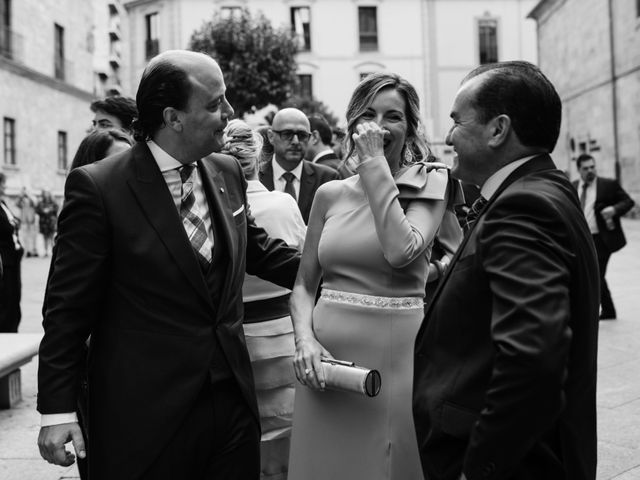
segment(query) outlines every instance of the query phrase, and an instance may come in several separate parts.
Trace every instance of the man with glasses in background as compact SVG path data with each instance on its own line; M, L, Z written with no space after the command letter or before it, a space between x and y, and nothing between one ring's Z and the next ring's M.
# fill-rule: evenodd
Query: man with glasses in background
M311 206L316 190L324 183L339 178L338 173L333 169L320 165L314 164L304 159L309 139L311 135L309 120L303 112L294 108L286 108L277 112L273 119L271 129L267 132L269 141L273 145L274 153L272 160L266 163L260 172L259 179L270 191L276 190L288 193L296 199L304 221L308 223Z

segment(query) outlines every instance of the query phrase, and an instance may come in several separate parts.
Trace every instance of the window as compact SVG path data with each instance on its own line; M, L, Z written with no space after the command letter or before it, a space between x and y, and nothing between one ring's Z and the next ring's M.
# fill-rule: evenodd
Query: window
M359 37L360 51L378 51L377 17L377 7L358 7L359 27Z
M637 17L640 17L640 0L636 0L636 13Z
M58 170L67 170L67 133L63 131L58 131Z
M312 98L312 75L308 74L298 74L297 77L298 81L296 85L295 94L301 98L310 99Z
M242 14L242 8L240 7L221 7L221 17L225 19L234 18L240 18Z
M153 57L159 53L159 43L158 20L158 13L154 12L145 16L146 39L145 42L145 54L147 60Z
M0 55L8 58L12 58L12 52L11 19L11 0L0 0Z
M54 75L56 79L63 80L65 79L65 72L64 39L64 28L58 24L54 24Z
M4 135L4 165L16 165L15 133L15 120L11 118L4 117L4 125L3 129Z
M298 40L299 51L311 51L310 34L310 7L291 7L291 27Z
M493 19L480 19L478 22L479 46L479 64L493 63L498 61L497 36L497 21Z

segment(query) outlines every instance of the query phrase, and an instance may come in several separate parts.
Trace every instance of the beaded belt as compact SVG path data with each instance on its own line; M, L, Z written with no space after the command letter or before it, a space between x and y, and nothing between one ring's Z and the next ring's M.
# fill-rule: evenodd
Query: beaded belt
M394 309L408 309L423 308L424 302L421 297L390 297L376 296L338 291L327 289L322 289L321 298L330 301L340 303L366 307Z

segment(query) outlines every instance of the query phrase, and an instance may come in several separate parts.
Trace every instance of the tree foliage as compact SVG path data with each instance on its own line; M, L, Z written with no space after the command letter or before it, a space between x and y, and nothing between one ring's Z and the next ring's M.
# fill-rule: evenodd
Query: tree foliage
M295 59L298 43L293 33L285 28L274 28L269 20L261 13L252 14L247 8L243 8L240 15L224 18L218 13L191 36L190 49L210 54L219 64L224 74L228 100L240 118L247 112L264 107L270 103L280 105L291 95L296 79L295 74L297 66Z
M321 101L314 98L310 98L297 96L294 95L285 101L282 107L294 107L304 112L308 116L315 114L321 114L327 121L331 127L337 127L338 119L328 107L328 106Z

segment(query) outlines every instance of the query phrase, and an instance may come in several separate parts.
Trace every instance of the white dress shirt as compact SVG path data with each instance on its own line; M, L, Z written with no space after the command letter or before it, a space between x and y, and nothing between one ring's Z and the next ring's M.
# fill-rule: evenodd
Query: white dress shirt
M497 171L485 181L481 188L481 196L488 200L492 197L511 173L525 163L538 155L532 155L512 162L506 165Z
M282 175L288 171L284 169L279 165L274 156L271 161L272 162L273 178L274 190L285 192L286 181ZM299 199L300 190L300 186L303 164L303 160L301 160L297 166L289 172L294 175L293 185L296 195L296 199Z
M182 183L179 172L176 170L183 165L163 150L154 142L150 140L147 144L164 178L178 211L180 210L182 191ZM203 188L198 168L195 168L193 177L195 181L194 188L198 213L204 221L207 232L211 241L213 242L213 235L210 214ZM41 417L41 427L66 423L77 422L78 420L75 412L52 414L43 414Z
M589 228L592 235L599 233L595 215L595 205L597 193L597 183L595 179L587 186L586 192L585 203L583 210ZM578 183L578 196L580 197L584 183L581 179Z

